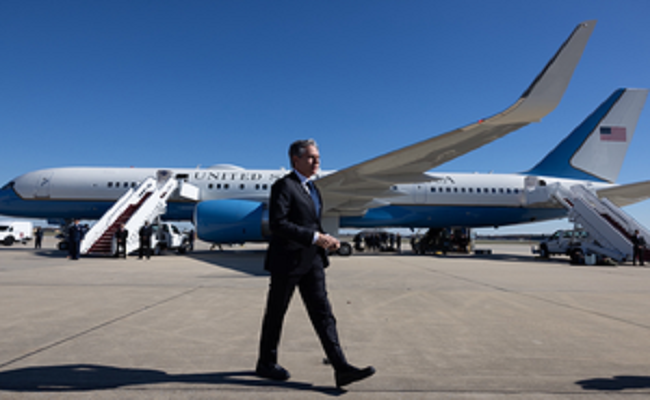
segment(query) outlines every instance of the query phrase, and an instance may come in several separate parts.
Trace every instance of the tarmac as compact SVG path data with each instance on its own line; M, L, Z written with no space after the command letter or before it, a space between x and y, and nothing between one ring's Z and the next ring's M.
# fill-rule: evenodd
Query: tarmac
M570 266L566 257L542 261L531 254L529 245L496 244L480 246L492 249L493 255L416 256L407 251L401 254L358 253L348 257L333 257L327 272L329 294L338 323L340 336L349 361L360 367L374 365L377 375L337 391L334 379L298 295L293 300L285 323L279 362L293 374L289 381L281 383L260 379L254 375L260 326L269 278L262 268L265 245L249 245L212 251L203 243L190 255L169 254L147 260L88 257L73 262L54 249L53 239L47 237L42 250L20 245L0 248L0 399L331 399L522 399L647 399L650 395L650 269L631 266Z

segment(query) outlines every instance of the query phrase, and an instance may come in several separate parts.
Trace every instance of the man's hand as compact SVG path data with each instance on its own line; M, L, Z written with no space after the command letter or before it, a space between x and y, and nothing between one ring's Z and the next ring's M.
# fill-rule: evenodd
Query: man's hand
M335 251L339 249L340 248L340 244L339 240L327 234L319 234L318 239L315 244L318 246L330 251Z

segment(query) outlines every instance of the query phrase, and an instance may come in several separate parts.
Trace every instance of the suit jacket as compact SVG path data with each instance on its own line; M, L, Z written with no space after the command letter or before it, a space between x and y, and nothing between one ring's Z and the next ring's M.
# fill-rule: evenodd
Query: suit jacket
M153 230L151 225L144 225L140 228L139 232L140 242L150 242Z
M69 240L73 242L79 242L83 239L84 233L81 226L73 224L69 229L68 232Z
M326 251L312 243L315 232L322 232L320 211L317 215L314 203L310 195L304 188L295 172L292 172L274 183L271 189L269 216L269 223L272 235L266 255L265 269L274 274L301 274L306 272L314 266L327 267L329 263ZM318 196L320 200L320 194L317 189Z
M646 242L643 236L639 236L633 235L631 239L632 242L635 247L644 247L646 244Z

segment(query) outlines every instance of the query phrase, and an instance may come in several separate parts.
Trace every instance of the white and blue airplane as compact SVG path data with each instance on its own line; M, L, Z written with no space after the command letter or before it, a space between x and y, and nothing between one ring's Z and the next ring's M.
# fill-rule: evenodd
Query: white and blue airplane
M458 227L492 227L566 217L566 209L554 204L527 205L524 198L525 184L534 176L539 184L561 183L568 186L578 183L590 186L621 207L650 197L650 182L619 186L614 184L631 140L648 90L618 89L562 142L531 170L516 174L436 174L432 169L541 119L556 107L563 95L595 25L595 21L587 21L579 25L525 92L512 106L493 116L441 135L338 171L320 171L317 182L324 200L324 225L329 232L337 232L339 228L397 227L414 228ZM283 170L250 170L229 165L217 165L203 169L170 169L175 177L199 188L199 200L189 201L175 195L170 198L164 218L172 220L193 220L200 239L216 243L235 243L266 240L269 234L267 206L271 184L289 171ZM33 171L15 178L0 189L0 215L53 220L98 219L130 188L156 174L157 168L133 168L69 167Z

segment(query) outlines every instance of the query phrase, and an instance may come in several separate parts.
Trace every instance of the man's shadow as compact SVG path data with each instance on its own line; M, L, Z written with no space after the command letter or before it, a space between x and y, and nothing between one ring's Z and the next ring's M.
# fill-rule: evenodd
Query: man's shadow
M315 386L309 383L293 382L278 382L260 379L251 371L220 372L200 374L186 374L170 375L163 371L147 369L134 369L88 364L73 364L69 365L28 367L0 372L0 390L19 392L67 392L105 390L134 385L166 383L187 383L221 385L227 384L261 388L279 387L288 389L318 392L329 395L337 396L345 392L334 387Z
M622 391L628 389L650 389L650 376L615 376L611 378L596 378L575 382L585 390L614 391Z

